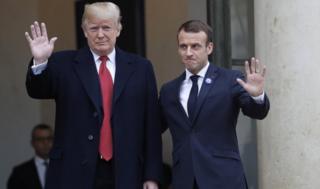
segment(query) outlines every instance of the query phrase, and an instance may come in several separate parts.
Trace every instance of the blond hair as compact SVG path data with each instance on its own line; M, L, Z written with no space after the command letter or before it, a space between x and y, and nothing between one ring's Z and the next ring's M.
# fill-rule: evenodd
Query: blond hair
M121 15L119 7L115 4L111 2L95 2L97 3L87 4L85 5L84 12L82 18L82 27L83 27L88 23L86 22L92 18L111 19L113 19L115 22L117 26L119 31L121 31L122 27L121 20Z

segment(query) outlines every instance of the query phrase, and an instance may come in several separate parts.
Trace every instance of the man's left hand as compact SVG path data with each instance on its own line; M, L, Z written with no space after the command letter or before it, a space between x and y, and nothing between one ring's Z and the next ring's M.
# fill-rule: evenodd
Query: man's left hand
M264 89L264 85L266 69L265 65L262 65L259 61L259 60L253 57L252 59L251 57L250 65L248 61L245 62L246 82L238 78L237 77L237 81L251 96L256 97L262 94L263 94Z

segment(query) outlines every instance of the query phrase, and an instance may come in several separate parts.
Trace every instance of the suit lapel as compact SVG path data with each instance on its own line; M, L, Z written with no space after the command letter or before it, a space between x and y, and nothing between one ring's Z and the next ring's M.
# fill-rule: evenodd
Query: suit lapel
M116 49L116 70L113 90L113 100L112 109L113 109L117 101L121 95L122 91L124 90L125 86L128 81L130 77L134 72L136 68L133 63L128 56L124 52L119 49Z
M186 75L185 77L185 72L179 76L176 80L173 86L175 102L177 104L178 112L182 115L185 120L189 121L189 119L186 112L185 111L180 101L180 90L182 83L185 79Z
M203 81L200 91L197 101L197 105L196 107L195 114L194 118L192 122L193 123L195 122L201 109L202 105L203 105L208 93L214 84L215 80L217 77L218 76L216 67L214 67L211 63L208 68L207 72Z
M76 61L74 68L75 67L76 72L78 75L90 99L94 105L100 116L101 114L102 104L101 93L100 89L99 78L96 68L92 53L90 52L89 48L83 48L85 49L80 49L75 59Z
M39 176L37 170L35 162L35 159L33 159L29 161L30 166L31 170L28 174L31 174L29 175L30 177L28 178L34 178L33 180L34 184L32 185L36 188L40 188L38 189L42 188Z

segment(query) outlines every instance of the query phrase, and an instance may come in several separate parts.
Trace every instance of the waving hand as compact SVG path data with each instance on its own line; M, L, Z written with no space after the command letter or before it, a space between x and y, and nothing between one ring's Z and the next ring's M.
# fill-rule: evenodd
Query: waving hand
M255 97L260 95L263 93L264 89L264 83L265 79L266 67L259 62L259 60L253 57L252 59L251 57L250 65L248 61L245 62L246 81L244 81L238 78L237 81L250 95Z
M54 44L58 37L54 37L49 40L48 38L47 31L45 24L46 23L41 23L41 27L37 21L36 20L36 22L30 26L31 30L31 37L28 32L25 32L25 36L29 44L31 52L34 58L35 64L39 64L45 62L50 57L52 53L54 48Z

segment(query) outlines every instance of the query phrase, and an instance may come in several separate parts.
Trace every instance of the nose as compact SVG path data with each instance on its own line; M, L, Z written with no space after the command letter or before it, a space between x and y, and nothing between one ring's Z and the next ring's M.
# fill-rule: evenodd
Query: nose
M98 37L103 37L104 36L102 28L99 28L98 33L97 32Z
M187 56L191 56L192 55L192 51L190 47L189 46L186 50L186 54Z
M45 140L44 139L43 144L47 146L52 145L52 141L50 140Z

